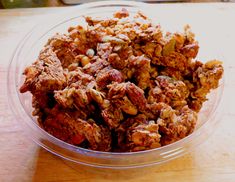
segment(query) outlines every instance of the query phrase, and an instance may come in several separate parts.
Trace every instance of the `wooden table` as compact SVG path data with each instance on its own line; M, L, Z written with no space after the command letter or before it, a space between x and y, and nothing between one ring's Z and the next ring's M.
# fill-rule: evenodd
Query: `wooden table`
M6 81L7 66L10 58L17 43L22 37L40 18L54 14L59 11L64 11L64 8L32 9L4 10L0 10L0 182L49 181L67 181L131 181L162 181L166 182L170 181L191 182L214 181L222 182L235 181L235 113L233 103L235 103L235 39L235 28L234 24L235 14L235 4L229 3L217 4L176 4L166 5L162 4L158 7L159 13L172 12L166 17L177 16L184 17L195 25L196 31L198 26L202 31L205 27L205 37L201 36L204 40L206 38L209 43L210 47L220 51L224 57L226 77L225 92L223 102L223 110L220 111L223 116L212 136L204 143L192 152L182 157L158 167L153 167L148 174L144 175L130 177L126 174L121 175L94 173L75 170L67 165L59 158L39 147L30 140L25 137L22 130L13 116L7 104Z

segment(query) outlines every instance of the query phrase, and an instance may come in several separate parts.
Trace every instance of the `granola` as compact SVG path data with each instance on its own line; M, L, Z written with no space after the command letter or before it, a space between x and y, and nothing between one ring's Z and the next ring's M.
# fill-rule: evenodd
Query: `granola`
M33 115L37 116L39 125L49 133L65 142L91 150L125 152L146 150L160 147L178 141L193 132L197 121L197 115L211 90L216 89L223 74L222 61L213 60L203 63L196 59L199 49L199 45L189 27L186 26L183 33L164 33L159 25L155 25L143 14L139 11L133 18L125 8L114 13L113 17L103 19L101 18L85 17L87 24L86 28L79 25L75 27L70 27L67 34L57 34L48 40L35 62L24 70L25 81L20 89L20 93L31 92L32 96Z

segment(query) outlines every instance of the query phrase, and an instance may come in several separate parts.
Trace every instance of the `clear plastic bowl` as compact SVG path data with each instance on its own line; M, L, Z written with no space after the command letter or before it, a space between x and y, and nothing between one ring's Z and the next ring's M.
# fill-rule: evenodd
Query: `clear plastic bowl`
M147 14L151 18L154 20L154 10L151 11L151 5L142 3L123 1L106 1L101 2L89 3L72 8L65 14L55 16L45 23L42 23L33 28L24 38L19 44L15 51L9 66L8 75L8 84L9 104L16 118L23 127L24 132L28 134L27 136L37 143L39 145L54 154L68 160L78 164L83 164L89 166L103 168L120 169L142 167L157 164L161 164L183 155L192 149L196 147L208 137L214 129L215 125L218 120L217 112L223 91L223 79L218 88L209 94L209 100L204 104L203 108L200 112L197 126L194 132L185 138L172 144L158 148L150 150L138 152L121 153L93 151L68 144L52 136L38 126L36 118L31 115L32 110L31 101L31 93L21 94L19 92L19 88L22 84L24 80L23 71L26 66L31 64L37 57L39 52L50 37L58 32L62 33L67 31L68 27L79 24L85 24L83 15L106 17L112 15L113 12L125 6L129 10L131 14L135 13L140 10Z

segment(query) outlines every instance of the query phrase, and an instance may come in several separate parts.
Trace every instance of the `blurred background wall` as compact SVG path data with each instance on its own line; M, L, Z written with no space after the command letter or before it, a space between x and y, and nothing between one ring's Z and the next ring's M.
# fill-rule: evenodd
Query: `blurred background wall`
M64 6L77 4L81 4L81 3L94 1L96 0L0 0L0 8L18 8L37 7L43 7ZM173 2L235 2L235 0L138 0L136 1L141 1L153 3Z

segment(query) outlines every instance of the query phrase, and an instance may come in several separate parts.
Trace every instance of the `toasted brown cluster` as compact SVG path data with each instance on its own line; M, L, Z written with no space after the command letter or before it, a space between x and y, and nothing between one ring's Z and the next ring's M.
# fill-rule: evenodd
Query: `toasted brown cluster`
M217 88L219 81L223 74L222 62L215 60L210 61L204 64L195 59L199 49L198 42L194 40L194 35L187 25L183 33L163 33L159 25L153 25L147 17L140 12L132 18L126 8L121 11L114 13L113 17L105 19L86 17L87 27L70 27L67 34L57 34L49 40L39 55L38 59L30 66L25 69L24 74L27 78L19 90L23 93L29 91L33 94L32 104L34 108L33 115L37 116L40 126L48 132L58 138L71 144L94 150L123 152L147 150L169 144L181 139L193 132L197 121L197 114L211 89Z

